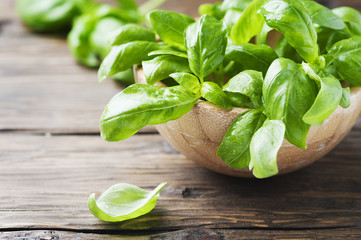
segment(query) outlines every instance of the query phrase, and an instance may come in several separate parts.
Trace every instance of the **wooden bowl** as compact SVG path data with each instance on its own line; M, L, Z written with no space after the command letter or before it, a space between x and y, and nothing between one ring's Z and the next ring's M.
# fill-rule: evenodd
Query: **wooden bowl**
M252 172L247 169L233 169L225 164L216 154L218 148L223 138L234 119L240 114L248 109L234 108L229 111L218 107L212 103L199 100L191 111L179 119L155 126L156 128L163 137L177 150L191 160L213 171L233 176L244 177L253 177ZM283 174L297 170L308 165L321 158L332 150L348 133L352 128L357 120L361 112L361 87L353 87L351 90L351 106L346 109L339 106L331 116L319 127L311 126L307 139L307 149L301 149L284 140L283 144L278 154L278 164L279 174ZM144 76L141 70L137 70L136 81L140 83L145 83Z

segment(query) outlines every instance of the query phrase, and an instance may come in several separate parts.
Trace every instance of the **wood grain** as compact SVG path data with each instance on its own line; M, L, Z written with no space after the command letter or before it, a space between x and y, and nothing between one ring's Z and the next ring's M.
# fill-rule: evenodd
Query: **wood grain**
M264 231L256 230L236 230L232 229L228 230L220 229L211 229L192 228L164 233L139 232L137 236L133 233L106 234L83 233L60 231L49 231L45 230L41 231L30 231L0 232L0 238L4 240L20 239L33 240L48 240L71 239L98 240L98 239L111 240L118 239L131 240L135 239L140 240L162 240L171 239L175 240L188 239L186 240L201 239L219 240L230 239L254 239L258 240L269 239L357 239L361 237L360 228L347 228L331 229L309 230L305 230L285 231L277 230L269 232L266 235Z
M359 227L361 220L361 167L359 163L361 152L356 150L361 148L361 129L358 125L345 140L328 156L313 165L295 173L264 180L232 178L214 173L198 166L173 150L157 135L138 135L120 143L106 143L96 136L46 136L2 134L0 140L0 229L49 229L97 230L108 231L149 229L165 231L189 228L196 226L206 228L269 229L299 229ZM87 209L87 197L93 192L100 193L117 182L128 182L150 190L163 180L168 182L154 211L143 217L121 223L110 224L96 220Z

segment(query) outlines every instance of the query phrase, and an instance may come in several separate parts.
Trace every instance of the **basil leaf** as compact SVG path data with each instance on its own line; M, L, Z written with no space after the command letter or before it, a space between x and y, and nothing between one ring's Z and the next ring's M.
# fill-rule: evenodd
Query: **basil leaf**
M325 54L332 48L335 43L348 38L352 37L352 35L344 30L335 30L323 27L319 27L317 28L318 40L318 44L320 49L320 53Z
M266 115L272 120L281 120L285 123L286 129L286 137L289 142L301 148L306 148L306 139L310 126L303 121L302 119L304 115L312 106L317 95L317 84L307 76L301 65L294 62L288 59L281 58L274 61L270 67L265 78L263 88L263 97Z
M242 14L243 13L239 10L235 9L231 9L227 11L224 17L223 21L227 27L229 33L230 33L233 27L238 21L240 18Z
M166 2L166 0L149 0L145 2L139 7L139 12L144 16L148 13L162 5L162 4Z
M228 97L229 102L230 102L233 107L244 108L251 109L255 109L255 107L253 103L251 102L250 98L240 93L231 92L227 92L227 91L225 92Z
M350 7L343 6L343 7L334 8L332 11L333 13L339 17L345 22L352 22L358 25L361 25L361 13L355 9L354 9Z
M89 196L88 203L88 207L94 216L103 221L110 222L118 222L136 218L145 214L151 211L155 206L160 192L164 187L167 183L162 183L156 187L153 191L147 191L140 188L134 185L124 183L120 183L114 185L108 189L95 201L95 195L94 193Z
M158 87L146 84L133 84L112 98L106 107L100 121L100 128L102 138L108 141L121 141L135 134L138 130L147 125L152 125L164 123L179 118L191 110L198 99L198 97L191 92L181 86L169 87Z
M224 0L221 7L223 11L227 11L232 9L236 9L242 11L243 11L251 4L253 0Z
M350 87L346 87L348 88L342 88L342 97L340 102L340 106L344 108L348 108L351 104L350 93Z
M225 13L222 8L222 4L221 2L217 2L213 4L206 3L201 5L200 6L198 10L200 15L208 15L213 17L219 20L220 20L224 17Z
M139 41L135 41L131 42L117 46L113 46L108 54L103 61L99 69L98 74L99 81L101 81L108 77L112 76L118 73L126 70L130 68L134 65L139 64L144 60L152 58L148 56L149 52L153 51L160 48L158 44L153 42Z
M241 65L243 70L249 69L253 70L260 71L265 74L273 61L278 58L278 57L274 50L270 47L266 45L258 45L247 43L243 44L236 45L232 44L228 44L226 51L226 59L229 60L234 61Z
M251 39L251 38L260 33L262 29L264 24L264 20L261 14L258 13L259 10L264 3L269 0L253 0L243 12L241 16L237 22L234 26L231 31L230 37L233 43L237 44L248 43Z
M122 45L123 44L134 41L145 41L154 42L156 41L155 36L155 34L151 31L143 27L136 24L127 24L120 28L115 32L113 32L112 36L110 39L110 46Z
M277 159L277 155L283 141L285 133L285 126L283 122L279 120L266 120L261 128L257 130L253 137L251 141L250 147L251 161L248 168L252 169L253 175L258 178L266 178L278 174Z
M203 81L203 78L211 73L223 62L226 46L227 45L226 30L222 23L212 17L204 15L195 23L191 24L188 28L185 33L185 40L189 61L189 66L193 73L197 76Z
M328 8L312 0L302 0L301 2L310 15L313 22L321 26L336 30L341 30L345 28L346 26L341 18L340 18L335 14Z
M138 8L138 6L135 0L115 0L119 5L120 8L127 10L137 10Z
M328 53L334 57L333 62L335 66L338 73L344 81L351 83L352 85L361 86L361 37L355 37L337 42Z
M133 69L131 68L123 72L120 72L113 76L111 76L114 80L118 81L118 82L127 86L134 83L135 82L134 77Z
M170 74L177 72L191 72L187 59L171 55L162 55L150 60L142 62L143 69L145 78L148 84L152 85L159 81L163 80L169 77Z
M149 20L152 28L159 36L164 42L172 46L174 46L180 49L185 50L184 42L184 38L183 34L188 25L194 22L194 19L186 15L174 12L162 10L155 10L149 14Z
M68 46L72 54L77 61L87 66L92 67L97 67L99 64L99 60L96 52L90 47L89 37L94 28L95 23L93 18L87 14L76 19L73 25L72 29L68 35Z
M250 147L251 140L254 134L262 125L266 118L266 117L261 111L257 110L252 110L243 113L236 118L231 125L223 139L223 140L218 149L217 154L227 165L233 168L238 169L247 168L251 159L249 146Z
M102 59L106 57L106 56L109 51L108 40L110 39L111 33L123 26L124 26L125 22L113 17L107 17L98 21L89 37L89 41L90 45L94 52L96 52L98 56Z
M177 72L179 73L174 73L170 74L170 78L171 77L182 86L195 94L197 94L198 96L200 89L201 91L201 85L197 77L189 73L181 73Z
M290 59L297 63L302 63L303 59L302 58L292 46L288 43L287 39L282 36L280 40L277 43L276 48L275 46L275 51L278 55L279 57L286 58Z
M73 19L77 16L81 14L81 5L89 4L87 0L67 1L69 0L16 0L16 9L23 22L34 30L40 32L54 32L61 31L65 30L71 26Z
M223 92L221 87L217 84L216 83L207 81L208 82L203 82L201 90L202 94L202 97L211 102L223 108L227 109L231 109L232 107L228 99L227 95Z
M261 72L259 72L251 70L247 70L242 72L230 79L228 83L223 87L223 91L227 92L231 92L240 93L250 98L251 99L253 104L258 108L262 106L262 95L263 77Z
M283 34L291 46L295 48L302 58L304 58L307 62L312 63L317 60L319 50L317 44L317 36L315 28L313 27L311 18L302 4L295 0L272 0L262 6L260 12L263 16L268 26L272 27Z
M313 125L319 126L332 114L339 104L342 96L342 87L340 83L337 79L330 77L321 78L320 84L321 86L320 90L313 105L306 113L303 117L303 121L308 124Z
M188 55L186 53L173 49L162 49L154 51L153 51L148 54L149 56L162 55L170 55L179 57L183 58L188 59Z

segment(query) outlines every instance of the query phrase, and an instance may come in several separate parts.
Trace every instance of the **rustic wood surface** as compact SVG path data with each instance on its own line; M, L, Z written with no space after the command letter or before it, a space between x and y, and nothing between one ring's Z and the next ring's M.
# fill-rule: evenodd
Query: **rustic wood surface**
M35 35L23 26L15 14L12 0L0 0L0 239L202 239L313 239L317 238L342 239L361 239L361 118L346 139L328 155L311 166L294 173L264 180L234 178L214 173L198 166L175 151L151 128L121 143L106 143L99 137L98 120L107 100L122 88L112 81L97 84L96 70L87 69L76 64L70 55L63 36ZM121 223L104 223L93 217L87 208L87 197L93 192L100 193L115 183L122 182L132 183L147 189L153 189L159 182L168 181L154 211L142 217ZM164 8L178 10L195 16L200 0L189 0L185 1L169 0ZM360 0L347 0L340 3L361 7Z

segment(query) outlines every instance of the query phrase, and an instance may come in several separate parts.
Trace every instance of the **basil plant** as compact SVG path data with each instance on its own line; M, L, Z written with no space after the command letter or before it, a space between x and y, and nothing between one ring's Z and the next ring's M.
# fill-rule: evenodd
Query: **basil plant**
M106 107L100 121L101 136L108 141L121 141L133 135L141 128L149 124L160 124L179 118L191 110L198 100L208 101L219 107L227 110L236 107L249 109L234 120L219 147L217 154L226 164L235 169L249 168L257 178L265 178L277 174L277 154L285 137L292 144L302 149L306 148L306 138L311 125L319 126L330 116L339 105L346 108L350 105L350 86L361 86L361 14L352 8L344 7L331 10L314 1L302 0L226 0L222 3L206 4L200 7L201 17L197 21L186 15L168 11L158 10L151 12L147 18L149 29L138 26L126 25L119 29L111 42L111 48L101 65L99 72L100 80L127 70L134 65L142 65L147 84L133 84L112 98ZM267 44L267 37L271 31L277 31L282 36L273 48ZM168 87L154 86L158 82L164 82ZM155 35L162 40L156 42Z

